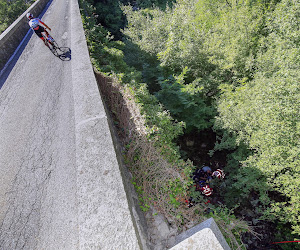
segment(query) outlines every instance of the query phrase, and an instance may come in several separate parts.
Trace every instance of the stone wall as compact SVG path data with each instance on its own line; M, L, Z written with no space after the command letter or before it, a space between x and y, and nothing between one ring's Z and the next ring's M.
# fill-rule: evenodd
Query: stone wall
M218 227L213 218L210 218L196 226L184 232L176 237L176 245L169 250L182 250L186 249L205 250L230 250L230 248L221 232Z
M25 15L29 12L36 16L40 15L43 10L48 2L50 1L48 0L38 0L31 6L12 24L0 35L0 71L12 55L28 31L29 30L28 21Z
M130 211L133 219L133 222L138 233L140 240L141 249L146 250L151 248L149 241L147 240L148 232L148 227L146 219L144 214L140 209L138 196L131 181L132 181L132 176L125 164L122 152L122 144L119 138L119 134L114 125L112 114L109 109L109 105L105 102L103 102L107 115L108 120L108 124L110 129L115 150L121 173L128 202ZM113 95L118 95L118 90L114 88L112 79L103 75L99 72L95 72L95 76L98 84L100 93L103 100L105 97L102 92L105 88L106 94Z

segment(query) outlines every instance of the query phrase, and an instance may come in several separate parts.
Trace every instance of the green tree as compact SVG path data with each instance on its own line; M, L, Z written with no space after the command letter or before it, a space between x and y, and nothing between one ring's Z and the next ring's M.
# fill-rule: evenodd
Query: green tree
M177 77L169 77L169 79L165 80L160 83L161 89L157 94L158 99L163 103L166 109L170 110L174 118L182 120L186 122L186 128L187 132L194 130L203 130L209 128L213 125L213 118L216 114L214 107L210 103L206 103L205 100L208 100L205 95L203 84L201 84L201 79L196 80L189 84L185 84L184 77L186 72L184 70L183 73Z
M19 17L35 0L14 0L10 1L6 0L0 0L0 17L1 15L0 24L0 34Z
M300 208L300 185L299 181L300 169L300 90L299 84L300 74L298 70L300 66L299 26L300 2L285 0L276 6L275 10L268 15L267 28L270 35L261 39L257 59L257 71L254 76L254 80L250 82L242 82L239 86L227 85L222 86L222 94L218 106L219 116L216 123L216 127L228 130L235 134L237 146L240 142L246 143L253 154L242 162L242 166L238 171L232 186L243 191L244 197L254 190L260 192L260 202L264 205L264 209L259 212L267 219L276 220L285 225L291 225L294 233L300 234L300 220L299 216ZM256 181L250 181L253 175L249 169L256 169ZM272 194L277 194L275 200Z

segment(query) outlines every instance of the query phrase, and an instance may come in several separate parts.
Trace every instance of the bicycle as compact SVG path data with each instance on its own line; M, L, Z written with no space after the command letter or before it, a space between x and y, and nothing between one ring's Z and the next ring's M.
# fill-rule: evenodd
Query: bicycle
M49 33L48 37L44 32L42 34L44 38L45 44L55 56L59 56L59 51L61 51L61 50L57 43Z

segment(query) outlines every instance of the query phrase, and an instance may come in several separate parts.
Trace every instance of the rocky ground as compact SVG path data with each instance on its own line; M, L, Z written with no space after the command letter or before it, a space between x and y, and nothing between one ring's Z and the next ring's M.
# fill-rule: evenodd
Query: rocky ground
M146 214L146 218L148 226L148 238L150 242L150 246L153 250L157 250L168 249L175 245L175 238L177 234L178 236L178 231L176 227L171 227L163 215L159 214L152 206Z

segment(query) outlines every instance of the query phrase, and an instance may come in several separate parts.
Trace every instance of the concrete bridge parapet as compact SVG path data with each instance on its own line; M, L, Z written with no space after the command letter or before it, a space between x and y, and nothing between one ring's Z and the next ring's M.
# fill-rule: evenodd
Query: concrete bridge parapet
M75 110L76 152L76 158L78 173L78 197L80 249L142 249L142 243L133 214L134 212L128 201L123 180L117 159L106 114L99 92L93 70L90 60L80 14L77 0L71 0L71 21L72 79Z

